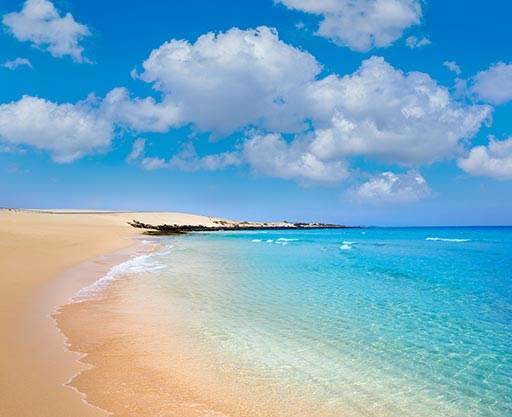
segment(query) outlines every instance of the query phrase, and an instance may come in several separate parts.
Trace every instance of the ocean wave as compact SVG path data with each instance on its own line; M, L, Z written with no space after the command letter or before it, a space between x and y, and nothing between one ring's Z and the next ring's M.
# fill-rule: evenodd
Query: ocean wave
M156 272L165 269L166 265L156 260L154 256L160 253L151 253L149 254L140 255L112 267L107 274L90 285L80 290L72 299L74 302L93 297L99 294L114 280L123 275L138 273Z
M344 244L340 246L340 249L343 250L352 250L352 246L345 244Z
M343 241L343 245L352 245L356 243L356 242L347 241Z
M251 242L254 243L263 243L261 242L270 243L274 243L280 245L288 245L289 243L290 242L297 241L300 239L282 238L278 238L274 240L273 239L269 239L265 240L261 239L252 239Z
M450 238L428 237L424 240L429 241L434 241L451 242L455 242L459 243L464 242L469 242L472 240L470 239L451 238Z

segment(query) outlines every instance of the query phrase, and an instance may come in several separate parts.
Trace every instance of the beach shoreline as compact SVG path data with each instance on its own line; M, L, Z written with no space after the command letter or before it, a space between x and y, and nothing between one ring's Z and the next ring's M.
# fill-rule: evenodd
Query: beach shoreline
M64 386L71 377L86 368L77 361L77 354L65 350L65 338L57 329L51 317L57 307L65 303L87 282L91 282L99 278L115 263L121 262L129 255L119 255L118 251L127 250L136 243L135 237L140 236L141 232L126 224L134 218L157 223L168 222L187 224L209 224L211 218L177 213L150 213L106 212L67 210L24 210L2 209L0 213L0 267L1 285L0 330L2 337L0 356L2 401L0 408L0 415L34 417L98 417L107 415L102 411L85 404L81 395ZM107 263L94 274L75 280L69 279L73 272L65 272L85 262L94 263L99 259Z
M63 309L68 305L79 302L81 292L95 286L117 266L134 258L153 251L157 245L148 246L145 242L135 237L131 246L87 260L64 271L55 281L47 284L39 291L39 300L47 300L46 304L54 309L49 315L62 340L62 346L66 354L73 354L73 368L78 368L62 385L77 393L85 404L97 410L103 415L110 415L110 410L105 410L87 401L87 392L82 392L73 385L73 380L83 372L91 369L91 365L85 362L83 353L73 350L65 331L59 325L59 318ZM58 294L59 301L55 294Z
M509 301L502 289L510 270L510 230L398 229L295 231L259 231L191 234L187 236L147 237L127 223L134 219L151 224L215 225L215 218L175 213L0 211L0 272L1 380L2 398L0 414L12 417L101 417L112 414L125 417L158 416L311 416L468 415L495 406L495 415L507 415L508 404L498 402L508 391L505 362L509 340L506 318L496 314ZM483 248L489 257L479 260L482 273L469 266L467 260ZM442 345L452 354L449 362L439 361ZM471 361L473 366L454 380L450 377ZM488 390L479 383L484 376L496 389ZM493 342L488 345L478 343L484 333ZM459 387L468 386L479 394L468 394ZM485 289L477 296L474 292L475 285ZM429 349L433 339L440 350ZM486 355L489 361L479 364L478 359Z

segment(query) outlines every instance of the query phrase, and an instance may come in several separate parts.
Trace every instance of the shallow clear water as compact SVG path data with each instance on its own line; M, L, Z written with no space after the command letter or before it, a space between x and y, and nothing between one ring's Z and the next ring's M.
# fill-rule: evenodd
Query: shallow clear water
M159 298L172 307L172 313L160 320L169 320L169 328L179 326L194 343L197 358L203 358L222 374L236 376L240 383L262 388L261 400L303 403L324 410L346 410L350 415L379 416L512 416L512 228L401 228L397 229L355 229L345 230L213 233L161 238L162 250L132 262L123 272L145 282Z

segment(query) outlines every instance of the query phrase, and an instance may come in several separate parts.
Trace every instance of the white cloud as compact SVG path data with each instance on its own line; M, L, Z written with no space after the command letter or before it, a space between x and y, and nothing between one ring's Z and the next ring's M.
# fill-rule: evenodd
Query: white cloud
M95 151L107 148L110 144L113 134L112 124L103 118L91 104L86 101L75 104L58 104L39 98L24 95L19 101L0 105L0 140L13 145L29 145L39 149L49 151L56 162L71 162Z
M426 37L418 38L415 36L409 36L406 40L406 45L411 49L415 49L423 47L431 44L431 40Z
M512 137L506 140L498 141L491 137L488 146L479 146L472 148L467 158L461 158L458 162L459 167L468 173L474 176L485 176L503 180L512 179Z
M311 55L286 44L279 39L276 31L265 27L254 30L231 29L227 33L202 35L195 43L173 40L156 49L143 64L144 72L138 77L152 84L164 94L163 103L174 108L164 111L161 104L151 102L145 107L149 115L160 112L156 118L162 125L154 121L146 125L160 126L159 131L165 130L166 125L173 126L192 123L201 130L221 134L228 134L254 126L261 130L272 132L302 134L313 127L315 139L310 151L318 160L327 161L353 156L364 156L405 165L416 165L453 157L458 150L462 141L472 137L490 116L491 108L487 106L474 106L458 103L445 87L440 86L425 73L415 72L405 74L389 65L383 58L374 57L365 61L355 73L341 77L334 74L318 80L321 65ZM119 117L131 113L123 110ZM129 105L135 110L140 107Z
M365 61L355 73L339 78L332 76L321 81L311 87L310 95L315 104L316 119L322 120L320 116L330 115L330 119L319 124L310 150L321 160L331 160L353 156L363 156L387 162L413 166L451 158L459 149L462 140L472 137L490 116L491 108L487 106L467 106L454 101L447 89L439 85L425 73L413 72L406 74L394 68L381 58L375 57Z
M145 157L141 159L140 164L143 169L148 170L155 170L165 168L169 166L165 160L166 159L155 157Z
M227 134L254 126L262 133L243 143L242 162L251 165L254 171L276 177L315 182L338 183L348 175L348 158L360 156L379 161L414 167L453 157L460 152L465 141L470 139L490 117L491 107L458 103L446 88L439 85L425 73L413 72L406 74L394 68L382 58L374 57L364 61L358 71L343 77L332 74L319 80L320 66L312 56L279 41L276 31L266 28L244 31L234 29L222 34L201 36L195 44L173 40L153 52L143 65L145 71L138 77L154 84L164 95L163 103L176 106L170 111L163 111L162 105L151 101L146 109L149 116L158 110L157 119L146 126L160 126L162 132L166 127L191 123L202 130ZM182 169L203 169L205 164L196 157L187 158L174 156L173 165ZM120 90L118 94L138 115L140 106L133 106L125 90ZM291 133L295 134L286 142L280 134ZM119 114L126 119L129 112L122 109ZM216 162L210 166L224 166Z
M480 72L473 79L474 84L472 90L480 99L495 105L503 104L512 100L512 63L506 64L501 62L490 67L488 70Z
M64 17L60 16L59 12L50 0L27 0L24 4L22 9L19 13L13 12L3 16L3 23L14 37L20 41L27 41L32 43L36 47L47 50L55 57L62 57L68 55L76 62L83 62L88 60L83 55L84 48L80 45L80 41L85 37L91 35L87 26L76 22L71 14L67 13Z
M33 68L31 63L28 59L19 57L13 60L8 60L3 64L0 66L7 68L11 70L15 70L20 66L28 66L29 68Z
M392 172L385 172L374 177L357 188L350 191L349 196L357 202L364 203L384 204L395 203L412 203L428 197L432 192L425 179L417 171L410 171L405 174L396 174Z
M137 138L134 142L132 146L132 150L128 157L126 158L127 162L134 162L144 157L145 149L145 145L146 139L141 138Z
M139 76L142 80L153 83L156 89L165 93L167 101L172 101L179 109L184 122L193 123L204 131L227 134L253 124L267 129L291 132L303 129L303 117L294 106L294 98L307 83L314 79L321 69L314 57L279 40L276 30L261 26L255 30L242 30L234 28L225 33L203 35L193 44L183 40L171 40L152 52L150 56L143 64L144 71Z
M442 64L451 71L455 73L456 75L460 75L462 72L462 71L459 65L454 61L446 61Z
M168 166L167 162L163 158L153 157L146 157L145 152L146 139L140 138L135 140L132 146L132 150L126 159L127 162L136 164L147 170L154 170L158 169L167 168Z
M340 46L345 46L357 51L365 52L375 47L387 47L402 36L404 30L419 23L422 17L421 0L415 0L280 0L275 0L291 9L297 10L318 15L322 17L317 34L330 39Z
M167 168L179 169L185 171L195 171L199 170L214 171L228 168L232 166L239 166L241 163L240 154L236 151L210 155L199 157L192 143L188 143L183 147L182 151L175 155L167 162L164 158L152 157L147 157L145 151L146 139L137 139L134 143L131 152L127 158L128 162L137 164L147 170L153 170Z
M102 102L101 109L105 116L110 119L115 121L119 125L130 130L141 132L167 132L171 126L179 126L181 117L180 111L174 103L167 101L158 104L152 97L143 98L131 98L127 88L115 88L108 93Z
M235 166L240 166L242 163L240 152L236 151L225 152L217 154L213 154L200 157L197 153L192 143L188 143L183 148L181 152L171 158L168 164L170 168L175 168L187 171L195 171L199 170L212 171L220 170Z
M262 27L254 30L233 29L225 33L203 35L193 44L186 41L171 40L152 52L145 62L139 78L154 85L162 99L131 97L125 88L112 89L103 100L92 98L83 103L61 105L30 97L3 106L3 123L0 135L4 142L28 144L49 150L57 160L72 160L109 144L115 127L132 132L166 132L171 128L191 124L193 128L219 135L243 131L253 131L232 151L216 155L198 156L193 149L186 149L168 160L144 154L144 144L139 142L130 161L151 169L161 168L198 169L214 170L242 164L249 164L254 171L265 175L296 180L303 183L339 183L348 177L350 158L358 157L415 168L436 161L454 158L491 114L491 108L459 102L426 74L418 72L404 73L388 64L383 58L375 57L365 60L357 71L342 77L332 74L320 79L321 65L309 54L284 43L273 29ZM72 117L84 119L83 125L98 127L98 134L91 129L80 135L69 121ZM24 122L7 111L31 100L24 111ZM15 126L22 134L9 134L10 126ZM44 120L34 124L31 119Z
M243 158L251 166L254 171L268 176L286 179L293 179L305 184L316 183L336 184L344 180L348 175L348 168L343 160L323 161L310 152L307 140L296 140L288 144L281 135L275 133L263 135L255 135L246 140L243 145Z
M298 30L306 30L306 24L305 26L304 22L300 21L295 24L295 28Z
M304 184L338 184L348 176L348 170L346 164L342 161L322 162L308 151L308 142L296 140L288 144L280 134L273 133L271 134L252 134L244 139L237 150L203 156L198 155L192 143L185 144L181 151L168 160L156 157L147 157L145 149L146 139L139 139L134 142L132 151L127 158L128 162L135 163L146 169L154 169L169 168L187 171L195 171L199 170L212 171L247 165L256 173L277 178L296 180Z

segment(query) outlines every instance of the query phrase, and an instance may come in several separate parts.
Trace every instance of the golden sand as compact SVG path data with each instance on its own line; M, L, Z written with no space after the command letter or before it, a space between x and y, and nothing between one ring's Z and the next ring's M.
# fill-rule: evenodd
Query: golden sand
M77 355L63 350L64 338L57 330L50 316L54 311L54 307L65 303L86 281L96 279L93 275L66 281L64 285L55 285L56 279L64 270L92 258L131 246L134 242L130 238L141 233L125 223L133 219L152 224L196 224L213 225L213 218L175 213L134 213L78 211L61 210L57 211L0 210L0 343L0 415L12 417L63 417L104 416L105 412L85 404L81 395L68 387L63 386L71 376L85 368L76 361ZM106 271L99 265L97 273L98 277Z

